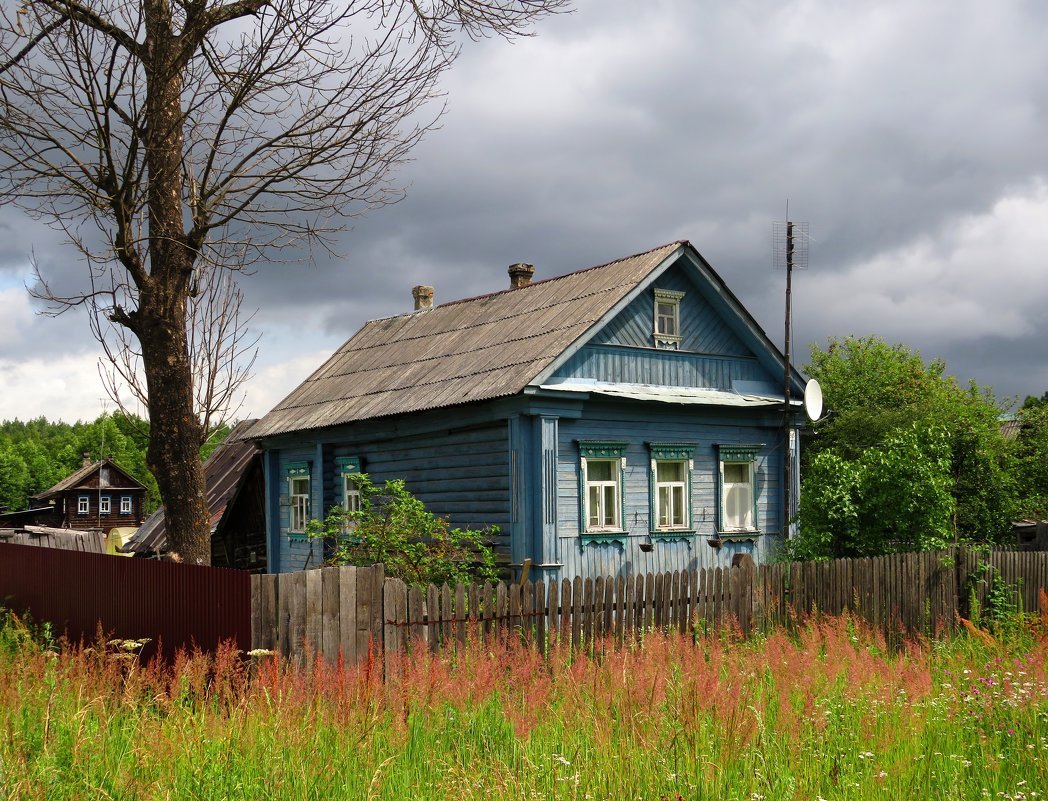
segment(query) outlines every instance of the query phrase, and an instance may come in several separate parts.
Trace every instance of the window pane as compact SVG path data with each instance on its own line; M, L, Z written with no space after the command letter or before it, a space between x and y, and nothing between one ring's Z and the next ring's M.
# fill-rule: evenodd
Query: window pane
M675 486L671 488L673 501L672 506L672 525L681 527L685 524L684 513L685 504L684 503L684 487L680 486Z
M727 463L723 465L724 477L724 526L728 529L753 529L753 496L751 478L751 467L749 463Z
M683 482L685 479L685 466L683 462L667 462L661 461L657 463L657 481L662 482Z
M668 487L660 486L658 489L658 527L666 527L670 525L669 509L670 501L670 491Z
M600 486L590 486L588 494L588 528L600 528Z
M658 319L659 333L669 334L672 335L676 333L676 307L671 304L660 303L658 307Z
M724 479L726 484L735 483L748 483L749 479L749 464L743 463L726 463L724 466Z
M597 461L589 460L587 463L587 478L590 482L614 480L613 475L613 467L615 463L612 461Z
M617 525L616 506L616 486L602 486L604 500L603 519L603 525L606 527L614 527Z

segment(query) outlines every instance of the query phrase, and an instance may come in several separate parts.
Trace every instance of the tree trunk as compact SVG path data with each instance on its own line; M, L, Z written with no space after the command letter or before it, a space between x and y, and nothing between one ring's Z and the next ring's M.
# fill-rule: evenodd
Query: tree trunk
M156 478L165 509L165 525L170 549L185 563L209 565L211 561L210 524L203 470L199 453L201 427L194 411L192 375L187 349L184 316L173 315L168 321L147 318L147 304L143 304L138 315L137 326L148 390L150 426L150 440L147 456L149 466Z
M165 522L169 546L184 562L208 565L211 558L209 514L200 452L201 427L194 410L193 380L186 325L187 300L194 263L198 254L188 247L183 218L183 185L184 115L181 103L189 51L173 30L170 0L145 0L143 4L145 27L146 116L146 164L149 175L147 199L149 218L149 276L139 285L139 303L132 328L140 342L148 392L151 433L147 459L156 478L165 509Z

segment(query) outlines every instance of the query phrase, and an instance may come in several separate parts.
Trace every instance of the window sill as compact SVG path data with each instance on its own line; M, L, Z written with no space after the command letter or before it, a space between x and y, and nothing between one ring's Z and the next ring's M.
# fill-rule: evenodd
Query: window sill
M652 541L690 541L695 538L696 532L694 529L661 529L649 532L649 536Z
M303 542L308 540L311 538L304 532L288 532L287 536L288 536L289 541L296 542Z
M755 542L763 533L759 530L752 530L728 531L721 531L713 536L723 542L737 542L746 541Z
M598 543L616 543L625 546L629 533L623 530L621 531L602 531L582 532L581 537L583 545Z

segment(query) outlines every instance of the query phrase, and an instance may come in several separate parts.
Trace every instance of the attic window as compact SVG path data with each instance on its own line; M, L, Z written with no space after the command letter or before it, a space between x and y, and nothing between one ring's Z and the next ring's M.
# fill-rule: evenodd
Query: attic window
M681 341L680 330L680 304L685 292L655 288L654 293L654 330L653 335L655 346L661 348L678 349Z

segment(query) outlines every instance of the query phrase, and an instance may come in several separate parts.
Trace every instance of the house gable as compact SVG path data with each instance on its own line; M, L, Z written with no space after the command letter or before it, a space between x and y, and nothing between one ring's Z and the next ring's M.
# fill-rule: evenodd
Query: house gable
M576 381L704 389L779 397L781 404L783 357L761 329L692 246L684 245L646 278L636 289L531 384L535 386L555 386ZM659 291L679 299L679 342L655 344L655 303ZM800 395L803 390L801 375L793 370L793 394Z

